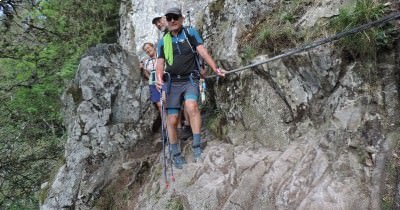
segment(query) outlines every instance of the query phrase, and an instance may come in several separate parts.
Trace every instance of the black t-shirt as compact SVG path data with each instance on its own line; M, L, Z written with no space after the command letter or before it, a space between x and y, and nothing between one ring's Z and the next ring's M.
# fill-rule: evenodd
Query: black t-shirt
M189 37L186 38L185 33L182 28L180 32L179 32L177 36L173 36L171 35L172 39L173 53L173 62L171 66L167 63L165 71L173 75L187 75L197 69L197 67L194 54L189 43ZM198 32L193 28L187 28L189 35L193 37L192 40L194 48L204 43L203 42ZM158 44L158 58L165 58L164 49L164 41L165 40L161 39Z

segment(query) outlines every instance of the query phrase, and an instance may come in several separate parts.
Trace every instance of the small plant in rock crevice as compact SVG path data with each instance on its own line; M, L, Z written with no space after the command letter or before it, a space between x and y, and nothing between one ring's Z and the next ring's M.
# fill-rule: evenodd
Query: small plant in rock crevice
M184 207L180 200L176 198L172 198L174 199L169 200L166 207L167 210L184 210Z
M209 9L210 13L214 15L214 16L218 16L218 15L223 9L224 8L225 0L217 0L213 2L212 2L209 7Z
M293 48L304 40L306 33L299 31L295 25L296 21L306 12L306 8L313 5L312 1L306 0L296 0L292 1L286 0L279 3L271 13L270 15L256 23L250 30L242 36L239 49L242 49L240 53L244 63L246 63L259 54L271 53L276 54L283 50Z
M318 3L305 0L297 0L293 1L285 0L280 3L271 13L268 17L258 22L242 36L239 48L241 52L242 63L246 63L259 54L271 54L275 55L287 50L309 43L319 39L323 36L325 37L329 34L333 34L347 30L357 26L380 18L387 14L389 10L397 10L391 7L389 3L385 6L386 1L378 0L356 0L355 4L351 7L341 8L339 15L329 20L325 20L321 22L317 22L315 26L307 31L299 29L296 25L298 20L307 11L307 7L313 6ZM379 50L390 48L394 42L394 38L398 32L393 25L387 24L380 27L375 27L371 29L349 36L338 41L338 47L347 51L357 58L373 58Z
M374 59L378 51L383 48L388 47L393 43L393 35L395 31L392 25L386 23L386 25L369 29L344 38L339 41L337 47L350 52L356 58ZM389 8L385 7L382 1L366 0L357 0L355 6L352 8L341 8L338 16L331 21L330 26L332 32L338 32L345 31L360 25L382 18L386 13Z
M390 156L386 162L385 166L386 168L386 173L385 186L383 190L381 201L381 208L382 210L386 210L397 209L396 202L396 194L398 194L398 186L400 183L398 183L398 178L400 174L400 141L396 141L391 143L395 145L392 145L393 149ZM400 138L399 134L392 133L395 135L391 138L394 139L400 139Z

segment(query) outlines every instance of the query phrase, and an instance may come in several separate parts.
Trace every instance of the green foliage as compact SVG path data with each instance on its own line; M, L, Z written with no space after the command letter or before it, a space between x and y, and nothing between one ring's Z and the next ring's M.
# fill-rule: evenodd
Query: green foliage
M49 189L49 186L48 186L43 189L39 191L38 195L38 199L40 204L43 204L45 200L47 197Z
M227 124L226 120L223 116L220 109L214 108L209 110L210 115L208 116L207 117L205 123L207 129L215 136L219 139L226 139L226 138L228 131L228 127L225 125Z
M41 183L51 180L50 174L59 167L63 152L63 144L65 140L65 130L60 113L61 107L60 96L67 82L72 78L77 68L80 56L90 47L100 42L116 42L117 37L119 1L109 0L92 0L80 1L48 0L44 1L22 2L16 8L18 15L14 15L12 21L0 22L0 30L2 34L0 41L0 163L0 182L1 186L0 199L0 209L38 209L39 197L43 200L46 193L38 193Z
M386 210L399 209L396 208L398 204L396 200L396 195L398 192L398 178L400 174L400 130L398 129L386 135L392 152L390 156L387 160L385 166L385 172L386 176L384 188L382 189L381 204L381 210Z
M295 47L297 42L303 39L304 33L300 31L296 31L295 23L306 10L305 8L311 5L311 0L283 0L274 9L274 11L263 20L255 25L242 39L241 46L241 57L245 64L246 63L259 54L267 53L271 52L275 54L281 51L281 50Z
M369 58L374 57L379 47L384 47L390 45L393 41L391 34L394 28L389 26L388 28L376 27L344 38L339 41L339 46L349 51L356 57L364 57ZM331 29L336 32L344 31L365 23L376 20L384 16L385 8L383 4L372 0L357 0L355 7L351 8L341 8L339 14L331 23Z
M293 23L295 19L295 15L294 17L293 13L289 12L283 12L281 15L280 19L282 20L280 21L287 22Z
M394 209L393 206L394 208L394 204L395 202L393 197L383 197L382 200L381 206L381 210L390 210Z
M266 40L272 37L273 33L274 33L270 27L265 26L263 27L262 27L260 31L258 33L256 37L256 40L259 42L263 42L261 41Z
M180 200L176 198L169 200L166 207L167 210L184 210L184 207Z
M225 0L218 0L214 1L210 4L209 9L210 13L214 15L214 16L218 16L219 12L223 10L225 2Z
M302 13L304 11L303 8L304 6L309 5L311 1L309 0L285 0L280 6L278 9L278 20L282 23L287 23L285 22L294 23L299 17L301 12Z
M256 51L255 47L254 47L250 45L248 46L247 46L242 50L240 55L243 60L245 61L249 61L257 55L257 51Z

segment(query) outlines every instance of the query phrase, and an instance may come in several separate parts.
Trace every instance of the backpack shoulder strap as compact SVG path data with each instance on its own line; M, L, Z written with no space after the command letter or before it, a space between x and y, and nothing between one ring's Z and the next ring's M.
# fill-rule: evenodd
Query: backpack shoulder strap
M195 37L190 34L188 30L189 27L184 27L183 29L186 39L192 50L193 55L194 53L196 65L198 69L199 72L201 68L201 67L199 55L197 52L196 45L194 44L198 42L195 42Z
M145 60L145 62L144 67L147 68L151 60L151 58L149 58Z
M193 52L196 52L195 41L195 37L190 34L188 30L189 27L184 27L183 29L185 36L189 42L189 44L191 47Z

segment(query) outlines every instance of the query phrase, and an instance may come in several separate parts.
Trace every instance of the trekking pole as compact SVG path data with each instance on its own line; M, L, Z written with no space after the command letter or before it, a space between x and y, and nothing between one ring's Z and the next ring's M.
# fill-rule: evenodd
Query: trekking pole
M166 112L164 103L165 93L163 86L160 91L160 95L161 115L161 133L162 139L161 139L163 147L162 146L163 154L163 170L165 185L166 183L166 188L169 188L169 184L167 176L167 168L166 170L167 164L165 148L165 144L168 143L164 140L167 139L168 142L168 135L166 125L165 112L165 110Z
M307 45L303 45L303 46L299 48L295 48L288 51L287 52L273 57L260 62L255 63L226 72L225 75L241 71L247 70L253 67L260 65L292 55L301 52L314 48L321 45L335 41L349 35L357 33L373 27L375 27L382 24L390 21L395 20L400 18L400 12L396 12L382 18L378 20L367 23L356 27L346 31L343 31L327 38L321 39L312 43ZM217 75L211 75L205 78L207 79L216 77L219 78L219 76Z
M173 158L171 144L169 143L168 130L169 129L166 129L166 132L168 143L169 160L170 166L170 177L173 190L174 188L175 190L175 180L173 168ZM163 85L162 90L163 88L163 95L160 96L166 101L167 85ZM168 77L168 87L170 83L170 76L167 72L166 74ZM163 120L165 120L164 124L166 128L167 128L167 124L166 119ZM164 106L165 113L163 114L167 113L166 111L166 107Z
M171 177L170 175L171 180L171 184L174 186L175 181L174 172L174 168L172 164L172 148L170 142L169 144L168 130L167 123L165 119L165 122L163 122L166 128L166 132L168 145L168 151L169 163L169 167L171 170ZM163 97L165 101L167 101L166 92L168 91L164 90L163 93L165 95L160 96ZM167 113L165 106L164 105L165 113L163 114ZM165 85L163 88L167 89L166 88Z
M190 15L190 10L188 10L187 13L188 20L189 24L189 27L191 27L191 17L190 19L191 13Z
M170 145L171 144L168 144L169 158L170 167L171 179L172 189L175 190L175 179L173 170L173 166L172 159L173 161L172 149Z
M140 86L139 101L139 120L141 119L143 114L142 111L142 98L143 82L143 74L141 70L141 73L140 78L141 76L140 82Z
M172 157L172 149L170 143L169 144L168 129L166 115L166 109L165 105L166 99L166 90L167 88L164 84L161 89L160 95L161 95L160 99L162 112L161 111L162 125L162 137L163 145L164 165L164 175L166 184L166 188L169 188L170 184L168 181L167 174L167 160L165 152L165 144L168 143L168 153L170 169L170 180L173 187L174 189L175 179L173 170Z

